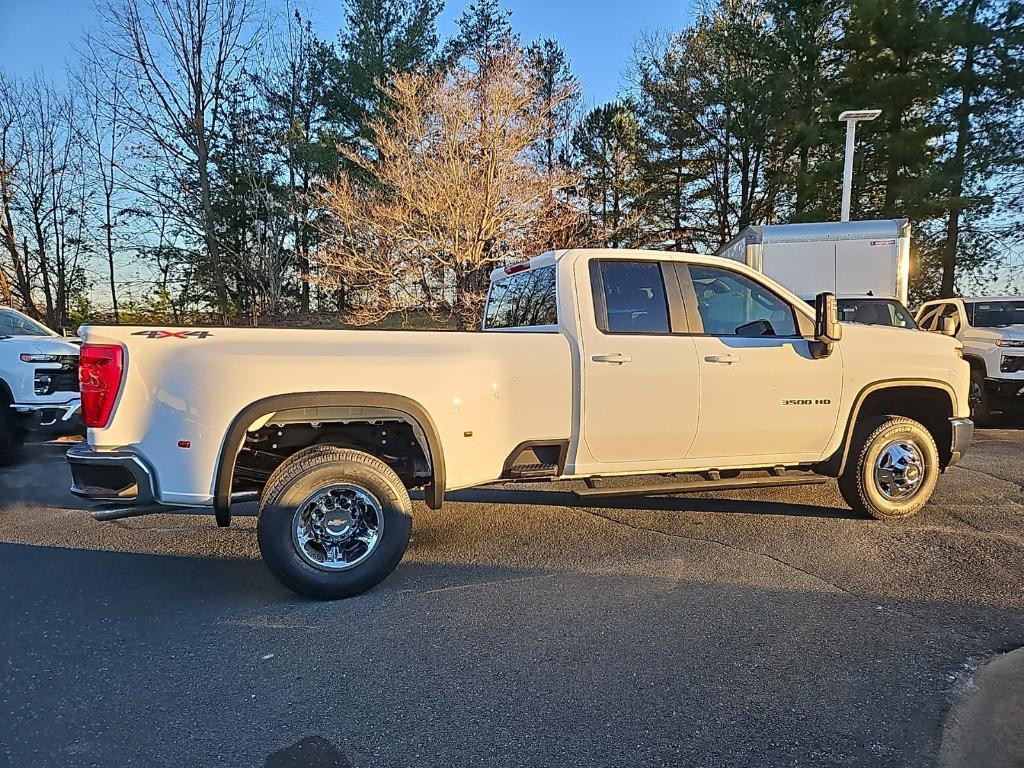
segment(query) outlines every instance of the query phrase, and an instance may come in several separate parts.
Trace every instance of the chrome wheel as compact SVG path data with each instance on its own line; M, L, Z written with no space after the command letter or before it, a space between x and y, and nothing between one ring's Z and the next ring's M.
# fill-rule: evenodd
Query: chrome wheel
M368 490L356 485L339 482L317 490L298 506L293 518L292 533L293 543L303 560L317 568L333 571L352 568L365 561L376 548L383 534L384 518L380 503Z
M911 440L905 438L888 443L875 460L873 474L876 487L883 496L892 501L903 501L913 496L921 486L925 478L924 460L920 448Z

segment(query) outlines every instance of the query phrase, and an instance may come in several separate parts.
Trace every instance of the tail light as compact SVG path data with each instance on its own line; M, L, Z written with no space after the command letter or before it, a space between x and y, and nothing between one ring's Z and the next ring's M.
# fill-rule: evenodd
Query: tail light
M120 345L91 344L86 343L81 348L79 374L81 389L82 414L85 427L102 428L107 426L120 389L122 379L124 350Z

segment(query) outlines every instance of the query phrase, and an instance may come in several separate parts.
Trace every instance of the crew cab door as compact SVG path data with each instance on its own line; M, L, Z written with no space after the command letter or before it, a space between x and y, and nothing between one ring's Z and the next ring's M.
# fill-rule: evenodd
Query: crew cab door
M694 336L700 374L700 422L689 456L723 464L803 460L817 460L832 436L838 415L842 388L841 345L836 345L829 356L816 360L811 353L811 341L802 337L793 305L766 286L738 272L717 266L693 264L679 266L678 273L691 330L699 334Z
M656 467L659 462L677 468L696 434L699 387L694 341L687 333L685 313L673 263L648 260L593 259L576 263L576 279L581 320L582 415L582 439L597 468L609 471ZM579 468L590 463L584 458Z

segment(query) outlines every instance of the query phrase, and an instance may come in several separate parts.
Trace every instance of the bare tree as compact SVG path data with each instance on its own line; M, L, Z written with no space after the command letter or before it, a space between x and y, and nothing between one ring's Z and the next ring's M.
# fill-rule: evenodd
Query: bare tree
M348 158L375 182L361 182L358 174L344 174L324 187L320 202L331 215L327 243L318 256L324 279L340 278L363 293L364 304L356 314L356 322L370 322L397 310L422 307L436 315L455 315L461 330L474 326L479 317L489 272L493 267L537 252L557 237L568 238L579 214L565 206L551 206L554 190L569 188L574 181L566 169L546 169L536 164L532 151L550 127L549 112L574 94L573 85L563 85L545 99L538 98L540 84L517 46L489 51L486 72L475 63L457 65L449 72L398 75L385 89L388 107L370 122L375 145L365 154L346 151Z
M207 260L204 271L214 290L218 310L226 322L229 313L228 270L215 224L214 205L215 173L211 151L222 117L228 84L234 80L256 40L253 0L108 0L100 9L105 29L105 48L123 64L137 87L139 97L125 103L134 130L146 137L155 152L151 160L177 183L168 196L149 186L143 194L160 195L160 203L176 211L184 222L190 222L205 245ZM147 177L135 178L145 188Z
M15 200L18 171L23 162L25 149L22 133L25 112L24 93L18 84L0 72L0 233L7 263L0 263L0 302L13 305L15 294L24 308L34 315L38 314L33 299L28 268L19 245L18 231L14 215Z
M82 65L75 74L77 89L84 105L82 129L88 146L93 171L101 199L107 270L114 323L120 322L117 289L114 233L115 221L115 202L121 181L125 143L129 135L125 122L125 79L122 61L104 62L95 54L98 46L94 39L88 38L82 58Z

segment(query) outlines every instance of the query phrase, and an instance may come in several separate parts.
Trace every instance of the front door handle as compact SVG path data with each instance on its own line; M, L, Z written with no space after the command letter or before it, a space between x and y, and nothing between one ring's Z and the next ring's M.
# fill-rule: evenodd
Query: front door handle
M704 361L711 363L731 364L740 362L740 357L736 355L727 353L727 354L708 355L704 357Z
M630 356L619 353L614 353L610 354L604 354L591 356L594 362L620 364L628 363L632 361L632 357Z

